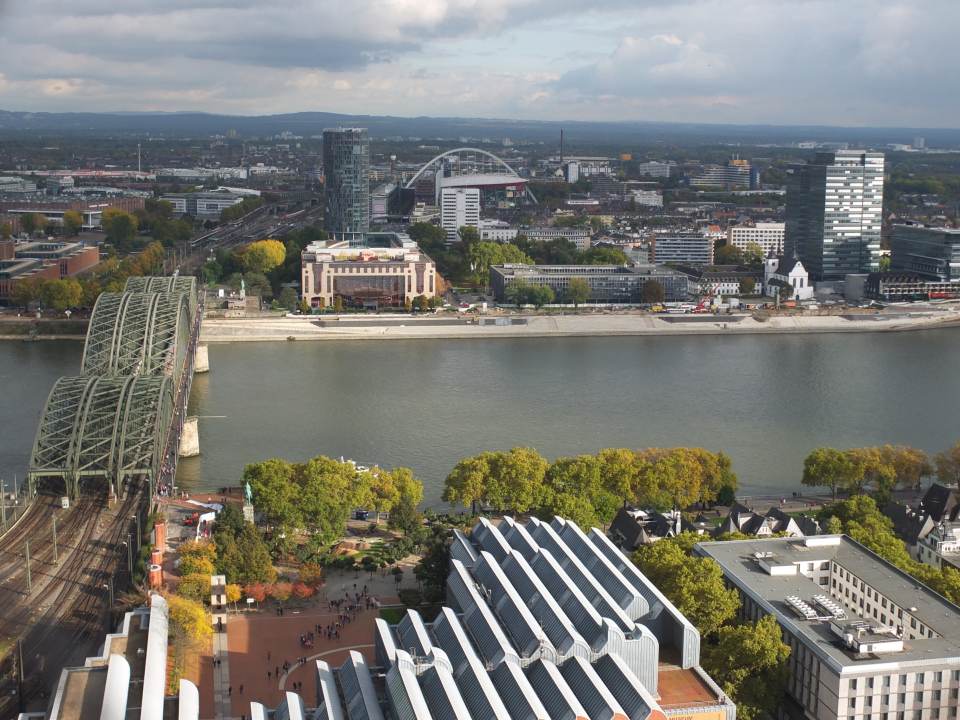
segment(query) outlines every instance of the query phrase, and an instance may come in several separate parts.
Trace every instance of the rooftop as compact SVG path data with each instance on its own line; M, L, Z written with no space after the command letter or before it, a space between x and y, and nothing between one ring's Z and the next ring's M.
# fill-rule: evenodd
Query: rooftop
M960 658L960 608L847 536L819 536L812 538L780 538L701 543L696 546L700 553L717 560L726 575L747 595L769 612L776 615L779 622L791 632L804 639L809 647L838 671L859 671L865 663L941 663L944 657ZM828 622L800 620L788 604L787 598L793 596L812 603L813 596L829 594L829 588L798 572L770 574L762 565L784 568L804 563L820 563L829 561L848 572L914 617L938 636L930 638L904 639L903 650L889 655L859 656L844 648ZM848 618L853 622L859 619L844 605Z

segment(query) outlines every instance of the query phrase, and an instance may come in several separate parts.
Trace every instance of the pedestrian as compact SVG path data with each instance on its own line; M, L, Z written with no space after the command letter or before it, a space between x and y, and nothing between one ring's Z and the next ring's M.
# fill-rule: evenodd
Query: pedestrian
M272 676L272 672L268 670L267 672L268 680L268 681L270 680Z
M271 658L271 653L268 649L267 656L267 661L269 662Z
M228 696L232 696L232 686L229 686L228 689Z
M244 685L242 684L240 684L239 689L239 693L242 694L243 694L244 689Z

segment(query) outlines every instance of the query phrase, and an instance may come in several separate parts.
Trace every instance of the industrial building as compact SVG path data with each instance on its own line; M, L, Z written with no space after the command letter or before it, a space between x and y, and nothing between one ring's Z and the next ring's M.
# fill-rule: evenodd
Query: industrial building
M160 594L151 593L149 607L142 607L126 613L120 631L106 635L101 654L88 658L83 666L64 668L46 714L26 713L20 715L20 720L85 720L92 717L107 720L121 720L125 718L139 718L143 720L163 720L168 717L183 720L196 720L199 716L199 690L191 681L180 679L177 696L166 697L169 610L166 601Z
M404 307L405 303L419 296L434 297L437 291L436 267L433 261L405 234L393 233L367 233L365 243L353 243L346 241L320 241L309 244L302 252L302 297L314 308L333 307L338 296L346 307L378 308L383 307Z
M549 523L533 518L523 524L507 517L497 525L481 518L468 537L456 530L452 545L447 604L430 623L412 608L394 626L378 618L375 631L375 660L371 663L354 651L338 670L318 661L316 707L307 709L301 696L289 692L274 718L401 718L405 720L665 720L678 717L702 720L735 720L736 707L699 665L700 637L697 630L600 530L585 532L572 522L557 518ZM268 711L261 704L251 704L251 720L266 719Z
M508 264L491 267L491 287L497 302L506 301L507 288L514 283L521 282L534 286L549 286L561 302L569 287L571 278L583 278L591 288L588 302L610 304L642 304L644 286L651 281L659 283L664 289L664 299L668 301L682 301L688 298L688 281L686 276L672 269L649 265L541 265Z
M742 599L741 618L750 622L772 614L783 629L784 641L791 647L787 693L795 704L792 716L818 720L943 720L957 717L960 688L960 608L847 536L823 535L810 537L699 543L694 552L718 561L727 582L738 590Z
M842 150L828 153L819 153L808 164L792 166L788 171L784 256L800 258L813 280L838 280L849 274L877 272L879 268L884 178L884 153Z

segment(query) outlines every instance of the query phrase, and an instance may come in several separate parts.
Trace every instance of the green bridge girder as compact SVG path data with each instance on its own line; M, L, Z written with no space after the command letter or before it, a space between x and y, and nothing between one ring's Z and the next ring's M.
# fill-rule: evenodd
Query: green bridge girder
M148 479L152 495L162 470L175 412L176 390L189 384L183 382L184 369L189 366L190 341L199 301L197 279L188 276L128 278L124 293L104 293L99 297L89 324L80 375L60 378L50 392L36 434L27 475L32 495L39 479L62 478L69 496L77 497L82 478L100 478L109 483L113 493L119 494L126 478Z
M81 369L82 375L131 374L148 375L163 374L172 376L178 382L185 364L190 337L191 319L188 298L183 294L146 292L102 293L96 303L88 328Z
M69 496L77 497L81 477L102 478L109 482L114 493L119 494L126 478L143 477L153 483L161 468L166 437L174 414L173 381L167 376L127 376L108 375L66 377L59 379L51 391L44 409L31 456L28 477L32 486L41 478L62 478Z

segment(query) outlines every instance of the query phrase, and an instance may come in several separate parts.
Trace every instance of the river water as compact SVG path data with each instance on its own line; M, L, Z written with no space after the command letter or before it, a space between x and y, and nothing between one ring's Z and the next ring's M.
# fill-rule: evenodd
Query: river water
M271 457L302 460L318 453L388 466L407 465L425 482L425 501L438 505L444 477L459 458L487 449L531 445L549 458L612 447L701 446L730 454L744 494L788 494L799 487L803 458L813 447L905 443L935 452L960 439L960 328L909 333L591 338L245 343L210 346L211 373L195 377L190 412L200 416L201 457L181 461L177 482L184 488L211 489L240 482L244 464ZM56 377L78 372L83 343L75 342L0 343L0 474L7 480L25 470L40 409Z

